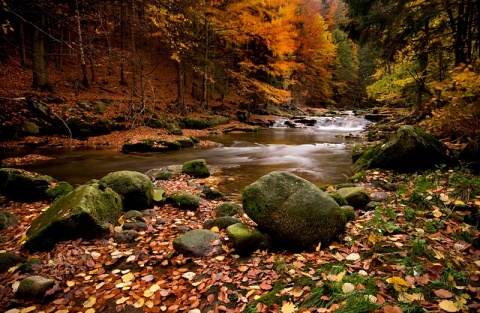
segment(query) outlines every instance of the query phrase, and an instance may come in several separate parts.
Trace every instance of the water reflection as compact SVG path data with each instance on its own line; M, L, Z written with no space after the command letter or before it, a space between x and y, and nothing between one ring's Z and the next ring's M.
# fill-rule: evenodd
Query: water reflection
M351 161L351 148L349 144L353 143L354 139L348 141L337 131L321 131L314 129L299 129L273 128L257 133L246 133L209 136L209 140L220 142L225 146L208 149L187 149L168 153L134 154L122 154L114 151L102 150L64 151L36 152L53 156L57 159L32 166L24 167L28 170L50 175L59 180L64 180L73 183L83 183L94 178L100 178L110 172L118 170L133 170L144 172L150 169L173 164L180 164L188 160L204 157L209 165L220 168L220 175L225 178L223 183L219 187L225 194L234 196L240 194L244 187L261 176L275 170L285 170L296 174L318 184L345 182L350 173Z

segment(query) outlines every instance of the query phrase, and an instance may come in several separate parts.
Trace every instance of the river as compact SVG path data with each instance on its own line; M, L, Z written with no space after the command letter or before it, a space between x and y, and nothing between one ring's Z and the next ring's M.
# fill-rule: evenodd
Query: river
M263 175L275 170L282 170L294 173L319 185L345 182L351 174L351 148L354 143L360 141L356 135L363 131L367 123L365 120L350 116L335 118L316 118L315 125L306 126L299 124L303 128L291 128L286 126L287 120L279 120L273 127L257 133L237 133L208 136L206 139L222 143L222 147L204 149L193 148L163 153L125 154L109 150L64 150L38 151L42 154L52 156L55 160L22 168L49 175L57 179L80 184L94 178L98 179L110 172L120 170L133 170L144 172L150 169L175 164L180 164L188 160L202 158L212 167L219 169L218 173L223 179L219 186L220 190L233 198L238 198L243 188Z

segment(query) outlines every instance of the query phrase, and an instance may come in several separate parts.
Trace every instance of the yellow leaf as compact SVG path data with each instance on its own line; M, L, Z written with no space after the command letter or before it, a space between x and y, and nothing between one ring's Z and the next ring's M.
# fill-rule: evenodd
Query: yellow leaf
M319 242L318 245L317 245L315 250L318 252L319 250L320 252L321 246L321 242Z
M143 296L147 298L151 297L151 296L155 293L148 289L144 291Z
M36 310L36 307L35 306L31 306L23 309L21 309L20 313L27 313L32 312Z
M382 240L382 236L375 234L373 234L373 233L369 235L368 240L370 243L375 244L378 242L380 242Z
M95 313L95 309L91 308L90 308L86 310L85 313Z
M155 292L159 290L160 288L160 286L156 284L153 284L149 289L150 291Z
M25 243L27 239L27 235L25 234L23 234L19 240L18 239L17 244L21 244Z
M439 217L443 216L443 213L439 210L437 209L432 212L433 216L438 218Z
M93 304L94 306L97 300L95 296L93 296L89 297L83 304L84 309L85 308L89 308L93 307Z
M18 309L12 309L5 311L5 313L20 313L20 310ZM2 253L1 251L0 253Z
M444 300L440 302L439 305L440 308L447 312L456 312L460 311L460 309L456 304L456 303L450 300Z
M73 281L67 281L66 283L68 287L73 287L75 284L75 282Z
M125 283L133 281L135 278L133 273L131 272L128 273L122 276L122 281Z
M456 200L454 203L455 207L456 206L462 207L466 205L465 204L464 202L460 200Z
M296 308L296 306L291 302L287 302L289 303L286 303L282 306L281 311L283 313L291 313L295 312Z
M444 255L439 251L435 249L432 249L433 253L434 251L434 256L435 258L441 260L439 259L444 259Z
M246 272L249 268L249 267L245 265L242 265L238 267L238 270L242 272Z
M333 274L327 275L327 279L333 282L340 282L342 280L346 273L346 271L344 271L336 275Z
M126 302L126 301L130 299L130 297L123 297L119 299L114 303L118 304L122 304Z
M124 221L123 217L120 217L118 220L118 224L121 226L123 226L125 221Z
M225 258L226 257L222 255L220 256L215 257L216 260L219 261L223 261Z
M145 302L145 306L151 309L152 307L153 309L154 303L151 301L149 300Z
M398 300L401 302L407 303L411 303L415 301L420 301L424 300L424 298L423 294L419 293L410 294L401 292L399 295Z
M251 296L256 290L255 289L251 289L250 292L249 290L245 296L247 298Z
M388 283L392 284L395 290L400 292L405 291L409 288L409 286L407 282L402 278L397 276L393 276L395 277L388 278L387 281Z
M220 230L219 229L217 226L214 226L210 229L212 232L219 233Z
M144 298L140 298L132 305L136 308L140 308L143 307L143 306L145 302Z

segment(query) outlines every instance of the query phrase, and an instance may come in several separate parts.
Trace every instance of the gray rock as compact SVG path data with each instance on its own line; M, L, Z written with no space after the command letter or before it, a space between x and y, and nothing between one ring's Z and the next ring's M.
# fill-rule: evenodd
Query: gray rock
M139 236L139 235L136 231L130 230L124 230L120 232L114 234L114 238L113 236L115 242L120 244L125 243L131 243L135 241L135 238Z
M386 201L388 199L389 195L385 192L374 192L370 194L370 198L375 201L382 202Z
M211 219L206 220L203 225L204 229L210 229L215 226L219 228L219 230L221 230L225 229L229 226L241 222L241 220L230 216L222 216L222 217Z
M347 200L341 195L339 194L337 190L332 190L334 191L327 192L328 196L332 197L340 206L343 206L348 204Z
M255 251L259 249L265 249L269 246L269 242L266 236L256 229L249 228L248 226L242 223L237 223L227 227L226 231L229 238L232 242L237 252L241 255L248 255Z
M273 245L283 249L299 250L313 248L320 242L325 248L345 230L346 219L339 206L335 201L312 183L291 173L283 172L273 172L264 176L244 189L242 196L244 212L257 224L259 229L270 237Z
M20 298L39 298L43 297L48 290L54 286L55 280L36 275L37 276L32 276L24 278L19 284L17 292L15 293L15 297Z
M340 196L344 197L348 204L349 205L354 207L355 208L359 208L363 209L366 205L368 203L371 201L370 196L366 193L364 188L362 187L347 187L349 188L344 188L337 190L337 192Z
M76 239L77 238L93 238L103 234L108 230L108 224L115 224L122 213L122 202L120 196L111 189L94 182L78 187L78 188L54 202L51 206L32 222L31 226L26 233L28 238L24 245L30 252L41 251L48 251L59 241Z
M242 206L238 204L233 202L228 202L230 203L224 203L218 206L214 209L217 217L228 216L233 216L241 212L242 210Z
M213 188L210 186L205 185L203 188L201 195L203 198L211 200L228 200L228 197L227 197L221 192L214 188Z
M123 207L125 211L134 210L141 210L151 208L153 204L153 185L150 179L144 174L133 171L118 171L109 174L101 179L100 182L105 184L116 192L121 195L123 203Z
M212 231L200 229L196 229L188 232L174 239L173 246L176 251L185 255L201 257L206 256L212 256L220 254L222 251L220 243L220 236Z
M19 221L19 218L15 215L9 212L4 210L0 210L0 230L6 229L6 228L17 225Z
M33 259L30 259L25 262L16 269L15 272L25 273L29 273L33 271L35 266L40 267L43 262L41 259L35 258L31 258Z
M191 194L187 192L184 192L180 193L174 194L167 196L167 202L180 209L191 210L196 210L199 206L203 199L197 196Z
M147 230L148 228L147 224L142 222L125 222L123 226L123 229L126 230Z
M6 253L0 253L0 273L6 272L6 271L12 267L16 266L16 265L25 261L25 258L22 257L12 253L4 252Z
M143 215L140 211L134 210L130 210L124 214L124 216L126 219L130 219L135 220L141 222L145 222L144 218L143 220Z
M453 154L447 146L434 137L417 128L408 126L402 126L389 138L387 142L366 150L362 155L355 163L355 168L358 170L370 168L377 168L393 170L399 172L414 172L418 170L429 169L433 169L438 164L444 164L450 166L454 166L459 163L453 156Z
M379 205L380 207L381 203L376 201L370 201L364 208L364 210L368 211L375 210Z
M29 202L48 198L46 193L55 179L47 175L43 175L19 169L11 168L0 168L0 194L4 194L7 198L21 202Z
M151 176L157 180L168 180L173 178L178 177L182 174L182 165L172 165L164 167L158 169L154 169L147 172L146 175L150 177Z
M198 178L203 178L208 177L210 176L210 172L207 165L206 161L203 159L197 159L195 160L191 160L184 163L182 167L182 173Z

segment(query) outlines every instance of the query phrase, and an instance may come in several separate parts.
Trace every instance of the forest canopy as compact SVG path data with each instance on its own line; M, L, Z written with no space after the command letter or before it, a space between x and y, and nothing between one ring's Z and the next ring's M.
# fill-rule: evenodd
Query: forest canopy
M236 93L252 112L271 105L286 108L308 106L360 107L370 105L405 106L423 113L418 116L432 116L425 124L440 135L453 135L451 115L459 119L454 122L469 126L457 131L456 137L475 135L479 96L480 0L372 0L146 0L87 0L23 1L1 0L2 45L0 58L18 60L19 66L32 68L32 88L43 91L52 91L48 71L62 71L65 60L76 60L77 88L88 88L103 75L118 77L118 84L129 87L132 95L143 100L151 95L149 83L154 69L165 64L175 66L176 100L171 104L181 109L188 104L202 110L208 109L214 100L223 103L229 95Z

